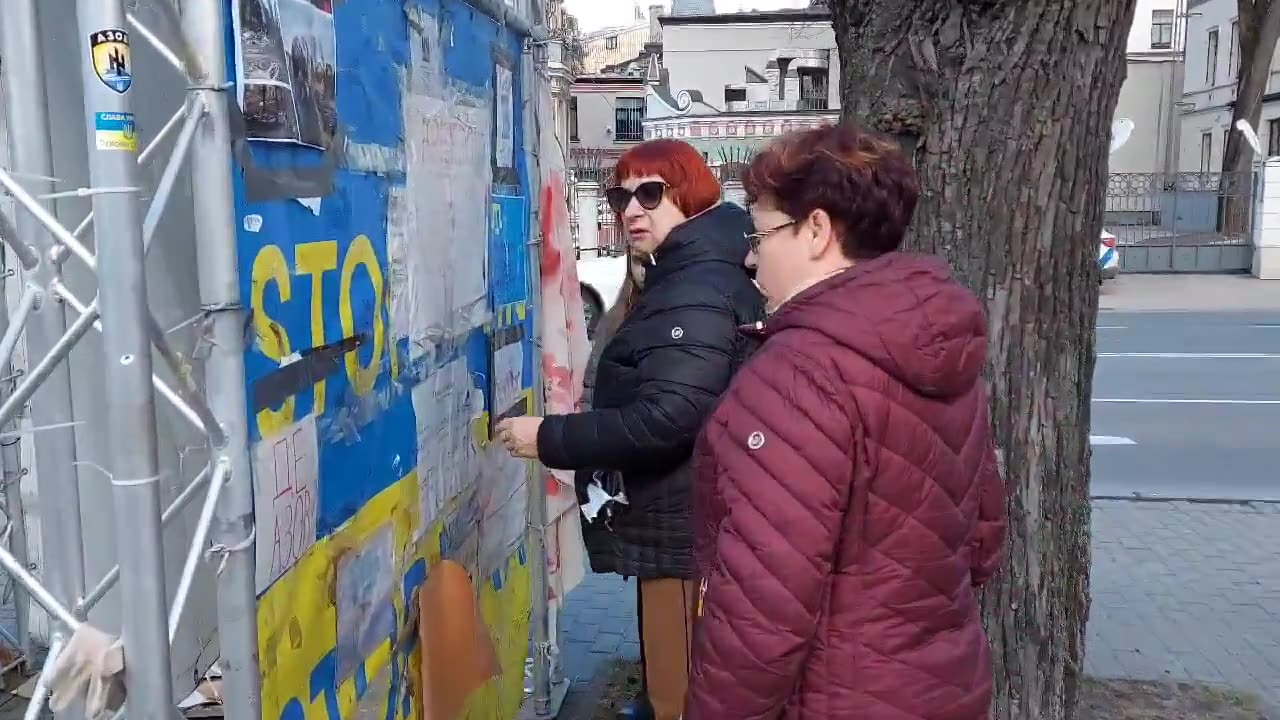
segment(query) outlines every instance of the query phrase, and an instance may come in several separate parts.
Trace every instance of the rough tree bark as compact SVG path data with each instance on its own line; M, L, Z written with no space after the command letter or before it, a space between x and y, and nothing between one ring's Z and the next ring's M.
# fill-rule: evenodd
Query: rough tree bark
M1098 291L1097 240L1103 220L1110 128L1119 90L1126 74L1125 47L1136 0L829 0L839 48L844 118L890 132L916 136L913 146L922 193L910 245L946 256L960 278L985 299L991 328L989 374L995 435L1004 455L1009 485L1010 535L1005 569L983 598L996 675L995 718L1051 720L1073 717L1081 675L1089 597L1089 425Z
M1224 150L1222 171L1233 175L1224 175L1222 182L1224 206L1224 231L1230 233L1242 232L1247 228L1250 206L1248 194L1251 185L1243 174L1252 169L1252 149L1248 147L1243 137L1235 128L1239 120L1244 119L1261 134L1263 143L1267 142L1265 129L1259 127L1262 107L1262 98L1267 88L1271 62L1280 33L1280 0L1237 0L1238 18L1239 66L1236 79L1237 89L1229 132Z

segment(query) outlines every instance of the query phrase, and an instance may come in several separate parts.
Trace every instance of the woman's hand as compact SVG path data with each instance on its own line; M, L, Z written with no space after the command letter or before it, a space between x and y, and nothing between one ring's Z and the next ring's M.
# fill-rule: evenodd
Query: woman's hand
M496 428L497 439L501 441L509 452L515 457L526 459L538 459L537 441L538 431L543 421L542 417L516 417L501 421Z

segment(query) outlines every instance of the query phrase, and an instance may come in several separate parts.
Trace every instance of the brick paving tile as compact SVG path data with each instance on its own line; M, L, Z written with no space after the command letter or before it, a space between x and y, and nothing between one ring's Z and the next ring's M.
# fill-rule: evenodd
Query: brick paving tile
M1086 672L1095 676L1155 680L1194 680L1220 683L1259 695L1277 713L1280 699L1280 505L1233 505L1175 502L1099 501L1093 503L1092 613L1088 629ZM561 716L562 720L587 720L591 702L581 694L591 691L596 672L615 654L637 656L634 588L615 576L592 575L568 597L561 616L563 665L577 688Z

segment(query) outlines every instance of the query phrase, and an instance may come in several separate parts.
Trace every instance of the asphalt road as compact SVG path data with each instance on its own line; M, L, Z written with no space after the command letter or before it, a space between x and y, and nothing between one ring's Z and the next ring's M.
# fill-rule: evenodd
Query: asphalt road
M1193 312L1101 312L1097 323L1098 359L1093 391L1092 419L1093 475L1091 489L1094 497L1151 497L1193 499L1280 500L1280 312L1243 311Z

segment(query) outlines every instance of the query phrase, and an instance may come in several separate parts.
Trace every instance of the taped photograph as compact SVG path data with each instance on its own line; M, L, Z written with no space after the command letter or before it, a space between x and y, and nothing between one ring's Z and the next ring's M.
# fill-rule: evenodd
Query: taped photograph
M234 19L238 41L236 50L241 106L245 118L248 140L295 143L323 149L329 148L336 130L336 44L331 0L237 0Z
M337 626L336 649L339 679L344 680L352 676L359 665L381 645L396 634L396 618L392 598L395 587L395 561L392 527L388 524L366 539L363 545L345 552L337 561L335 599Z

